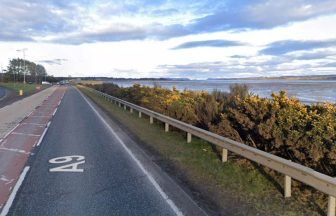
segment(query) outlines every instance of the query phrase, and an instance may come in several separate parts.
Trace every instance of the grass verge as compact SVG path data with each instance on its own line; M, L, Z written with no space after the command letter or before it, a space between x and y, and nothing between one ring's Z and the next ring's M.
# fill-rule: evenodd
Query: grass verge
M302 202L297 193L294 190L291 198L283 199L282 188L282 176L275 178L269 176L262 168L255 164L246 165L241 158L231 154L227 163L222 163L211 145L204 141L196 138L190 143L186 143L186 139L185 134L175 130L165 133L163 129L163 124L159 122L149 125L149 119L145 116L139 118L136 112L132 114L96 95L84 88L78 88L89 97L114 119L118 121L130 131L136 138L140 140L144 148L150 153L154 155L158 164L181 184L189 189L196 200L213 215L319 215L323 212L310 202Z
M33 84L13 83L0 83L0 86L2 86L11 90L12 90L17 93L18 95L20 90L23 90L23 93L26 95L32 94L32 93L36 92L36 87L38 86L37 84ZM40 84L39 86L41 86Z

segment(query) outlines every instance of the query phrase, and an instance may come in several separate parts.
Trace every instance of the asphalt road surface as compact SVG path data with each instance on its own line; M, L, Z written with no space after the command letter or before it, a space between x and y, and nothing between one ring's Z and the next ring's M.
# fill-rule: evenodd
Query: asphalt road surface
M2 87L0 87L0 101L6 94L6 89Z
M107 120L102 112L94 105L90 105L76 89L71 87L67 91L49 128L40 146L36 151L36 155L31 158L28 163L30 169L17 194L8 215L147 215L200 215L204 214L186 194L159 170L147 160L141 151L136 150L131 141L111 120Z

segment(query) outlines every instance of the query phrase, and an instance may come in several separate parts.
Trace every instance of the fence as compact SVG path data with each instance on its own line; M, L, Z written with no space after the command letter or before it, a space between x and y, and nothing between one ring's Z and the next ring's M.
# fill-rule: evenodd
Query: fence
M284 174L284 197L291 197L291 182L292 178L308 185L328 195L328 203L327 216L335 216L336 179L318 172L312 169L274 155L243 144L221 136L205 130L183 122L142 107L120 99L88 87L83 87L94 93L103 97L107 100L113 102L126 110L127 110L127 106L132 114L136 110L141 118L143 113L148 116L151 125L155 119L165 123L165 131L168 132L170 125L187 133L187 143L191 142L193 136L198 137L222 148L222 161L225 162L228 160L228 153L229 151L262 165L274 170L280 173Z

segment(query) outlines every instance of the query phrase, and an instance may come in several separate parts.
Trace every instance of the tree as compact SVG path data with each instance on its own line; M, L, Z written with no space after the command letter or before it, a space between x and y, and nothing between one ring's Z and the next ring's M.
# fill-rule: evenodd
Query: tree
M4 81L24 82L23 81L24 73L25 71L26 81L29 82L41 83L44 77L47 76L47 72L43 66L27 60L24 60L19 58L17 59L11 59L7 68L6 72L4 76Z

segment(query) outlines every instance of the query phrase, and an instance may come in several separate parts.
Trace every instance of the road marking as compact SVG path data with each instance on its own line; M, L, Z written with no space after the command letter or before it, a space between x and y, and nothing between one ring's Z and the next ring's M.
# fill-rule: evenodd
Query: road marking
M42 126L42 127L46 125L44 124L32 123L28 123L22 122L21 124L27 125L27 124L31 125Z
M56 116L55 115L58 109L57 106L52 115L52 116Z
M51 115L45 116L41 116L43 115L39 116L30 116L32 119L32 117L43 118L47 118L51 117Z
M73 161L77 161L79 162L72 163L65 165L49 169L49 172L82 172L85 170L83 169L78 168L79 165L85 163L85 157L83 156L78 155L74 155L72 156L65 156L54 158L49 160L49 163L56 164L62 164L67 163Z
M26 117L27 118L28 117L36 110L38 106L36 107L35 108L35 109L29 113Z
M48 104L50 105L41 105L38 107L45 107L52 108L54 106L52 105Z
M33 134L29 134L16 132L12 132L12 134L16 135L20 135L29 136L39 137L41 135Z
M87 103L98 117L104 124L109 130L112 134L119 142L124 149L136 163L138 166L147 177L152 184L159 193L171 208L174 212L175 214L179 216L183 216L183 214L178 208L175 204L162 189L160 186L152 176L144 167L141 163L127 146L112 128L100 114L96 109L78 89L76 87L76 89L82 97Z
M17 149L2 147L0 147L0 150L10 151L18 153L26 154L28 155L31 153L29 152L24 151L26 150Z
M1 174L0 181L3 181L8 182L10 180L5 177L7 176L2 175Z
M3 138L3 139L7 138L7 136L13 132L20 124L21 123L18 124L6 134Z
M24 180L26 175L30 168L29 166L26 166L22 172L17 182L14 187L10 196L2 210L0 216L6 216L8 214L10 207L11 207L17 193L17 192L22 184Z
M41 143L49 127L51 123L51 122L50 120L47 124L45 129L44 130L37 143L36 146L39 146Z

